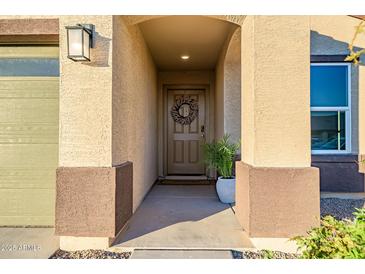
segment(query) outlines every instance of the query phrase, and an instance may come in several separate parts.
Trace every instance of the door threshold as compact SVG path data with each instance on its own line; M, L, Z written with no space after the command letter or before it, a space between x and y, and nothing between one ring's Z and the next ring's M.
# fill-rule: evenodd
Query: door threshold
M188 176L190 175L173 175L169 176L166 176L161 178L161 179L168 180L172 180L191 181L198 180L196 181L203 180L208 180L208 177L204 175L197 175L199 176L194 175Z

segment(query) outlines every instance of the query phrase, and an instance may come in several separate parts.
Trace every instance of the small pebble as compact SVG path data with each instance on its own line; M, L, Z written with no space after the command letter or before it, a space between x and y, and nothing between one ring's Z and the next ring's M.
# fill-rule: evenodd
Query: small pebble
M329 198L325 198L321 199L321 217L323 217L327 215L330 215L334 217L339 220L348 219L353 220L354 218L353 212L355 211L355 208L365 208L365 199L349 199Z
M128 259L132 253L128 252L114 252L102 250L93 250L91 249L79 251L72 251L72 252L61 250L60 249L54 253L50 258L51 259Z
M295 259L299 258L299 254L288 253L277 251L270 251L260 250L256 252L254 251L239 251L233 250L232 253L234 259ZM269 251L269 255L268 257L268 253Z

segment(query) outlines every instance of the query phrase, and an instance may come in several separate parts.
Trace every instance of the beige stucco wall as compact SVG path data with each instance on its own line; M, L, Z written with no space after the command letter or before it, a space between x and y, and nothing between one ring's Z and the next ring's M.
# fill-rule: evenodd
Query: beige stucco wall
M309 106L310 100L309 75L310 57L309 46L310 40L309 17L305 16L247 16L242 26L242 107L242 151L243 161L254 166L267 167L309 167L311 162L310 147L310 110Z
M225 93L224 100L225 108L224 115L225 127L225 131L231 134L232 140L236 142L240 140L241 136L241 69L241 29L237 28L233 34L227 52L225 60Z
M0 15L0 19L57 19L61 17L62 16L56 15Z
M173 16L171 15L131 15L129 16L125 16L125 20L128 25L133 25L138 24L152 19L161 18L159 17ZM242 25L243 22L245 18L245 15L207 15L205 16L209 17L233 23L233 24Z
M226 133L230 134L231 140L235 142L239 141L241 136L241 57L241 32L240 28L234 28L228 36L222 48L216 67L216 81L215 104L216 115L215 116L215 138L221 138Z
M310 41L310 55L329 55L348 54L348 44L352 39L354 32L354 28L360 21L359 19L343 15L345 16L310 16L310 23L311 32ZM230 102L230 98L239 98L237 93L233 97L223 95L224 84L235 83L237 81L223 81L229 77L235 77L236 73L226 73L228 69L227 62L227 44L222 50L216 69L216 99L215 103L216 113L215 125L216 129L216 137L220 137L225 132L233 132L240 127L238 119L231 119L237 116L238 110L227 113L227 109L231 110L236 101L232 100L233 105L227 106ZM352 91L351 95L352 109L352 153L359 153L359 135L365 136L365 122L363 126L357 117L361 117L361 111L365 108L359 109L359 105L364 105L365 99L365 89L365 85L359 76L361 74L365 74L365 70L363 66L352 66L352 83L351 87ZM361 48L365 48L365 36L359 36L356 46ZM362 148L360 153L365 153L365 143ZM247 46L248 41L243 41L243 47ZM224 89L228 91L235 89ZM239 54L237 51L233 54ZM221 103L223 99L225 103ZM251 141L245 140L249 143Z
M354 35L355 27L359 24L360 20L349 16L311 16L310 20L311 28L311 55L336 55L341 54L346 55L349 53L348 46ZM365 84L364 80L365 74L365 70L364 66L356 66L352 65L351 74L351 110L352 153L365 153L365 119L360 119L365 116L364 108L365 104ZM365 35L360 35L356 42L356 46L360 48L365 48Z
M1 16L0 19L51 18L59 18L60 72L60 99L59 103L60 107L59 118L59 166L111 166L111 107L112 67L112 62L111 58L112 54L111 46L112 32L112 16L47 16ZM78 62L74 62L67 58L67 41L65 26L78 24L76 23L91 23L95 24L97 33L96 38L96 46L91 52L92 61L83 63Z
M225 82L224 84L225 76L225 70L224 63L227 50L231 36L231 34L226 40L221 50L217 64L215 70L215 83L214 104L216 113L214 122L215 126L215 138L218 139L222 137L225 133L224 124L224 94Z
M60 32L60 129L59 152L59 165L71 167L74 166L111 166L112 161L111 156L112 147L111 142L112 111L111 107L112 101L112 37L113 33L112 24L112 16L62 16L59 18ZM79 63L81 62L74 62L67 58L67 41L65 26L78 24L76 23L91 23L95 24L96 32L95 48L91 50L91 62Z
M164 109L163 99L164 97L164 85L207 85L209 88L209 92L207 100L206 108L209 112L209 116L206 122L206 131L207 129L206 139L208 142L213 140L215 131L213 122L215 118L214 99L215 83L215 75L213 71L205 70L203 71L160 71L158 74L158 134L158 164L159 176L163 176L166 175L164 171L164 129L163 125Z
M124 16L113 16L113 72L112 107L112 164L117 165L127 161L133 162L133 209L136 209L150 188L157 178L157 78L156 69L151 56L138 26L136 25L126 25Z
M254 104L253 106L254 96L253 92L254 86L254 55L255 51L254 46L254 17L247 17L241 27L241 58L242 62L241 69L241 139L241 160L253 164L254 162L254 116L249 114L254 112ZM247 127L251 130L246 130Z

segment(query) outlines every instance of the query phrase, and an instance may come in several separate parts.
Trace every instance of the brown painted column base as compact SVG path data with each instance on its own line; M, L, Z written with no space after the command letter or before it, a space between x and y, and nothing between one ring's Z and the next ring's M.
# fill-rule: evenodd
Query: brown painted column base
M133 199L133 168L132 163L128 162L122 165L113 167L61 167L57 169L56 200L56 213L55 234L61 236L84 237L95 237L93 241L102 243L107 242L115 237L132 215Z
M320 211L320 197L319 170L313 167L303 168L277 168L253 167L240 161L236 163L236 215L244 230L246 230L250 237L261 237L286 238L298 235L303 235L312 227L319 225Z

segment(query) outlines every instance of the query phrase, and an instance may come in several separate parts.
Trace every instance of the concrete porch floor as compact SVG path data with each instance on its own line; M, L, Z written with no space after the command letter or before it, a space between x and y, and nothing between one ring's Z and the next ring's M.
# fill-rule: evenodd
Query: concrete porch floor
M156 185L152 189L143 202L132 217L125 229L117 238L114 243L114 248L133 249L217 249L223 250L232 249L252 248L253 246L250 240L246 234L241 228L230 206L219 202L214 185Z
M54 235L54 228L47 228L25 227L0 227L0 259L48 259L59 247L59 237Z

